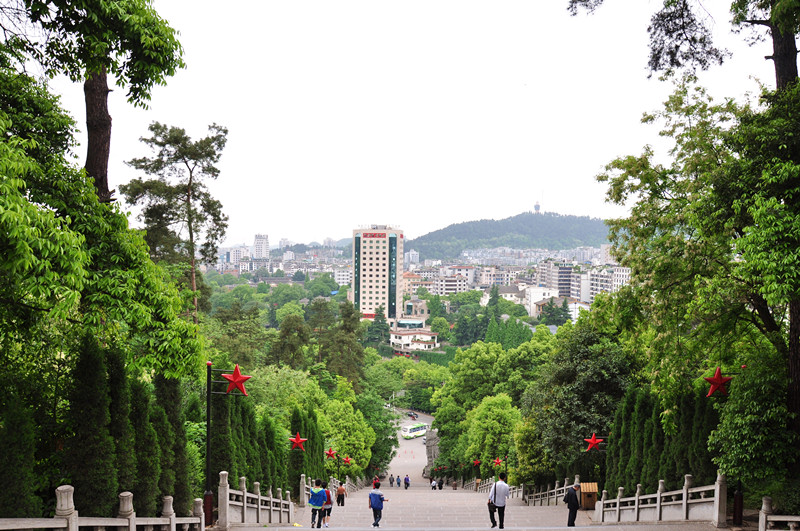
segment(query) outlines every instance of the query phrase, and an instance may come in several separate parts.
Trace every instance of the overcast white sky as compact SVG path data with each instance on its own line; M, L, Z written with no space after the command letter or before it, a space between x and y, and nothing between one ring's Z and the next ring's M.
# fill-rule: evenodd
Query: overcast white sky
M568 16L566 0L261 0L257 1L157 0L154 7L180 32L187 68L155 90L149 110L136 109L124 102L124 90L117 88L109 100L113 123L109 185L115 189L137 175L123 161L150 154L139 140L153 120L185 128L193 138L201 138L211 122L229 127L229 139L220 164L221 176L209 186L230 217L226 245L252 244L254 233L267 233L273 246L282 238L304 243L350 237L352 229L371 224L392 224L404 230L407 238L415 238L458 222L509 217L532 209L538 200L544 211L607 218L625 214L604 202L604 187L593 178L613 157L640 152L642 145L656 141L657 127L640 125L641 113L658 109L672 85L647 78L647 25L660 0L608 1L593 15ZM758 90L750 75L772 85L774 76L767 43L747 49L741 36L731 34L726 3L717 1L716 25L721 41L735 52L733 60L700 76L716 99ZM53 85L84 130L82 85L58 81ZM86 148L78 147L82 165Z

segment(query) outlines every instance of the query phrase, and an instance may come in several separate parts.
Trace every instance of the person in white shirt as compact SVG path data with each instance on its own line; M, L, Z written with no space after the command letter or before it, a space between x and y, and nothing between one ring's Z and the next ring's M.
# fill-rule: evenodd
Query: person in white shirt
M499 479L491 488L489 494L488 503L491 526L493 528L497 527L498 522L495 519L495 510L498 514L499 526L500 530L504 528L504 514L506 506L506 500L509 495L509 487L505 482L506 474L502 471L499 475Z

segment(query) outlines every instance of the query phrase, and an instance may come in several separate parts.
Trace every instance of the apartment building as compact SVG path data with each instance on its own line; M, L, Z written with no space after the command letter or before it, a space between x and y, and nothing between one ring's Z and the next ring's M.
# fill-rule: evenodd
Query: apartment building
M461 275L454 275L450 276L441 276L434 279L432 283L433 285L431 291L434 294L442 296L465 292L469 290L467 278Z
M357 229L353 231L353 289L348 292L348 298L364 318L373 318L378 307L383 307L387 320L391 323L399 319L402 309L401 275L403 268L403 231L387 225L373 225L367 229Z

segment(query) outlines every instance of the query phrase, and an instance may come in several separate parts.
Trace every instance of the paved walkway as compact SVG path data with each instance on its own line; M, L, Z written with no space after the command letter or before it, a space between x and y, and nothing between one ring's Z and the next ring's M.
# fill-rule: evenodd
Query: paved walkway
M485 530L490 528L487 505L487 495L449 488L432 492L429 481L421 476L426 461L425 446L420 438L408 440L401 439L398 454L391 463L388 473L404 477L407 473L411 479L411 487L407 489L382 485L381 490L387 500L380 525L380 529L395 530L433 530L440 529ZM514 530L529 529L545 530L566 528L567 511L565 506L549 507L528 507L519 499L510 499L506 510L505 528ZM368 506L369 488L348 495L344 507L333 506L330 528L343 530L372 529L372 513ZM678 524L603 526L592 524L589 511L578 511L577 526L592 529L638 531L666 531L673 528L682 531L710 531L714 529L710 524ZM295 526L269 526L270 529L293 529L310 527L310 509L298 508L295 517ZM431 422L431 417L421 416L418 421ZM404 418L400 424L412 423Z

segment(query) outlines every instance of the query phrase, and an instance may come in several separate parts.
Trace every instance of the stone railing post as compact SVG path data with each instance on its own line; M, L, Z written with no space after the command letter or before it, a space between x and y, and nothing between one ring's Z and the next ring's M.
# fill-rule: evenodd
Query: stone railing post
M640 497L642 494L642 485L637 483L636 490L634 496L635 497L634 504L634 513L635 513L634 517L636 522L640 521L640 515L639 517L640 509Z
M714 499L714 511L712 519L712 525L718 528L723 527L727 527L726 513L727 511L727 489L726 476L719 471L715 482Z
M254 492L256 499L256 518L255 523L261 523L262 521L261 512L262 506L261 502L262 498L261 493L260 482L254 482L253 486Z
M241 518L240 522L247 523L247 494L248 496L247 487L247 482L246 477L243 476L239 478L239 489L242 494L242 499Z
M124 519L128 519L128 531L136 531L136 518L133 503L133 494L127 491L119 494L119 507L118 518Z
M203 508L203 500L200 498L195 498L193 501L193 507L192 516L199 518L200 523L196 531L205 531L205 514Z
M656 511L656 521L662 521L662 514L663 504L662 506L663 498L663 493L666 492L665 481L666 480L660 479L657 492L656 503L657 504Z
M230 507L229 503L230 499L230 488L228 484L228 471L221 471L219 475L220 479L218 487L218 515L217 526L225 530L229 529L230 525L230 517L229 513Z
M693 483L693 476L690 474L686 474L684 484L682 489L683 491L682 512L684 520L688 520L689 516L688 512L689 510L689 502L688 504L690 494L689 491Z
M603 490L601 496L599 503L596 507L600 508L595 511L595 521L604 522L605 520L605 513L604 509L606 500L607 500L608 494L607 490ZM600 511L598 516L598 510Z
M759 518L758 531L766 531L769 527L768 520L768 516L773 514L772 503L772 498L767 496L762 498L762 506L759 513Z
M580 482L580 475L576 474L574 478L574 480L573 484L579 484Z
M554 488L551 493L550 484L548 484L547 500L547 504L549 507L551 497L555 497L555 505L558 505L558 490L560 486L560 481L557 480Z
M55 517L63 517L67 519L67 531L78 531L78 512L75 508L73 499L74 487L70 485L63 485L56 488L56 497L57 499Z
M294 518L294 506L291 501L290 493L287 490L286 497L286 504L288 508L288 517L286 521L287 522L292 522Z
M616 509L616 516L615 520L616 522L620 522L621 514L621 506L624 489L623 487L618 487L618 495Z
M306 478L305 474L301 474L300 479L300 488L298 496L298 503L297 501L299 507L306 507L305 492ZM280 492L278 496L280 499Z
M169 531L176 531L176 515L173 506L173 496L164 496L162 500L163 503L162 508L162 517L169 518Z

